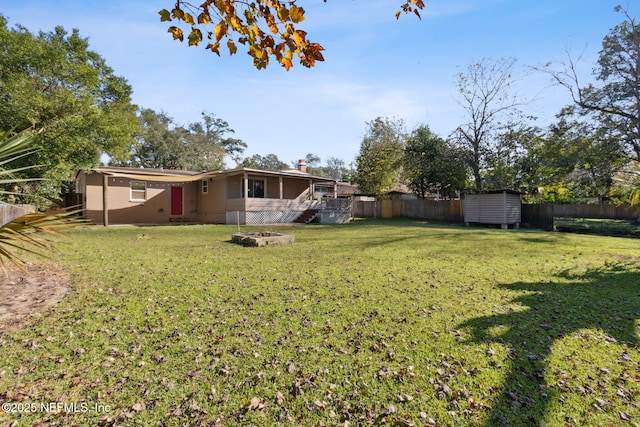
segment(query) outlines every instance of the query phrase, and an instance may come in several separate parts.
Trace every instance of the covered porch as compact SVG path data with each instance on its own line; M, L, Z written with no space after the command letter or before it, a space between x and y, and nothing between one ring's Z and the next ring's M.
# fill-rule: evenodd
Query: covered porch
M318 177L296 171L267 171L247 169L242 169L227 172L226 224L269 224L292 223L305 212L312 209L318 210L322 208L322 197L337 197L337 180L324 177Z

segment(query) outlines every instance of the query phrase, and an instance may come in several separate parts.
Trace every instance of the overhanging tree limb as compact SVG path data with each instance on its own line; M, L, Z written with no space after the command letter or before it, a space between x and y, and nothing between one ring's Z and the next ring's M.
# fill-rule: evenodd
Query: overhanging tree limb
M313 67L319 61L324 61L322 45L307 38L307 32L297 27L306 19L305 9L297 4L297 0L282 1L278 0L206 0L198 6L185 1L177 0L172 9L162 9L159 13L161 22L170 22L177 21L178 25L171 25L168 29L174 40L185 41L185 31L179 25L186 25L188 46L198 46L205 41L205 48L220 56L222 49L227 50L231 56L238 52L238 44L246 46L247 52L253 59L253 65L258 69L267 68L272 57L288 71L293 65L293 60L296 56L302 66ZM420 11L425 7L424 0L406 0L395 14L398 19L402 13L413 13L420 19Z
M554 71L549 63L544 69L557 84L567 89L579 113L584 116L589 116L594 120L599 122L618 138L628 159L640 163L640 24L624 9L618 6L613 10L624 13L625 20L616 26L604 37L598 59L598 66L593 71L594 76L599 85L594 84L582 85L579 78L576 63L567 51L568 62L563 64L563 69Z

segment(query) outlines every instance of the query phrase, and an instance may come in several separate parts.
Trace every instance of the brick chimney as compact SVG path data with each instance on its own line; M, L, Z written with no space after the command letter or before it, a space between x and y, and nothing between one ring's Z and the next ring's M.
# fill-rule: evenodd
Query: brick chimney
M297 169L298 171L307 173L306 161L304 159L300 159L299 161L298 159Z

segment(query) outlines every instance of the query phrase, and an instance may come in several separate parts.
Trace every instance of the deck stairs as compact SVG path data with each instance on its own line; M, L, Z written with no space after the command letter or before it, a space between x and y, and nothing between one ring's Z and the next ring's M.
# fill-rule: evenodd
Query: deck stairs
M183 216L171 216L169 219L170 222L177 222L182 223L189 222L189 219Z
M307 209L299 216L294 221L294 223L300 223L307 224L311 222L317 217L319 210L317 209Z

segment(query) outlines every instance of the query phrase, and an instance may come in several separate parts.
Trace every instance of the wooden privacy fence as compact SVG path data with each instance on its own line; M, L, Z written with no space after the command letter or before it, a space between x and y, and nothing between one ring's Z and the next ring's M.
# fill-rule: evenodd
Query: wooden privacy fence
M616 219L619 220L638 220L640 217L640 205L633 206L629 205L602 205L580 204L522 204L522 225L526 227L549 229L553 229L553 219L558 217L573 218Z
M521 226L531 228L539 228L547 230L553 230L554 206L553 204L521 204Z
M436 221L459 222L463 222L464 218L463 211L463 200L438 201L417 199L415 200L387 200L365 201L355 201L353 205L353 215L357 217L398 218L407 218L431 220Z
M17 205L0 203L0 225L3 225L19 217L36 211L35 206L26 204L19 204Z
M640 214L640 205L633 206L627 205L603 205L573 204L567 205L561 204L553 205L553 212L555 217L596 218L609 219L636 220Z
M360 217L393 218L408 218L452 222L464 222L464 200L438 201L418 199L416 200L394 200L354 201L353 206L353 216ZM541 228L549 230L553 229L553 217L589 218L631 220L638 220L640 213L640 206L620 205L556 204L521 204L521 227Z

